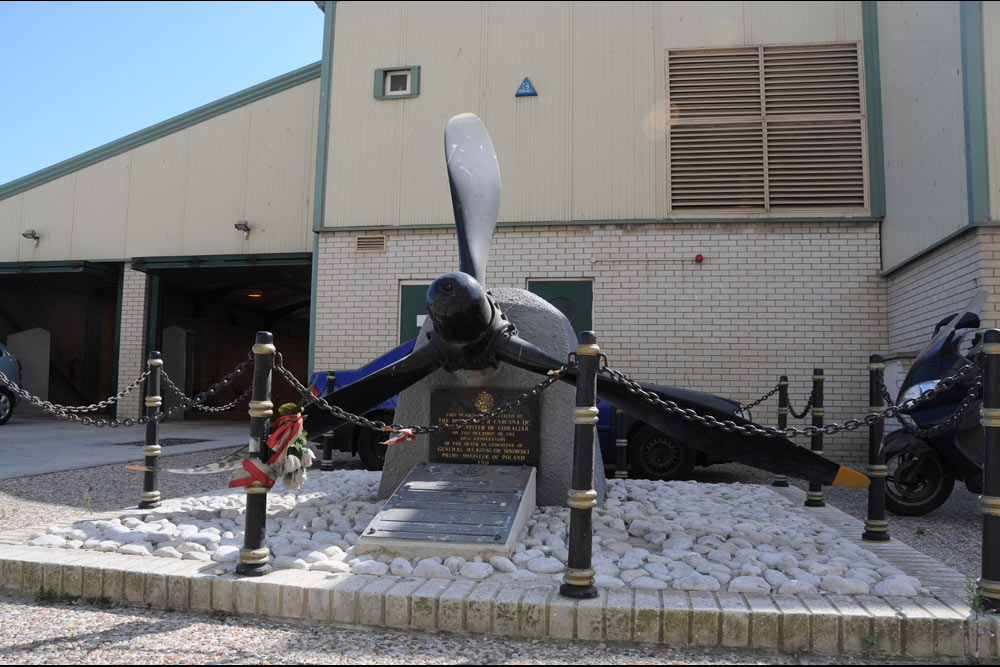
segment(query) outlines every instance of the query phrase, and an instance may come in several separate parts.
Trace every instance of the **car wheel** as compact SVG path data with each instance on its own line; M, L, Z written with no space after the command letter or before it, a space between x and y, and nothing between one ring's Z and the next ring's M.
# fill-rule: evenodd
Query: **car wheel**
M670 480L687 478L693 469L695 462L695 451L687 444L677 440L650 426L644 426L635 433L629 442L629 461L632 472L635 477L657 480Z
M386 454L388 447L383 443L390 438L390 434L385 432L379 432L363 427L358 427L357 438L357 453L366 470L375 471L382 471L385 461ZM394 417L394 413L388 412L377 412L366 416L369 420L391 423Z
M0 425L7 423L13 414L14 398L12 394L7 389L0 389Z

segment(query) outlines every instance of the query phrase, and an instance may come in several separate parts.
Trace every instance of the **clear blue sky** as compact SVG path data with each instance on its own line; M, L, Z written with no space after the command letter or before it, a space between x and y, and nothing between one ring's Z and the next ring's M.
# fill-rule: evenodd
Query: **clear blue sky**
M0 185L16 179L202 105L319 60L322 52L323 13L313 1L281 2L0 2Z

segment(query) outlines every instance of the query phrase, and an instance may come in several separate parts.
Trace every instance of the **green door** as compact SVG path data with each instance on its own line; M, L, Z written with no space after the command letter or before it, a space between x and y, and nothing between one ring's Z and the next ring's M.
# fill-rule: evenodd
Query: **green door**
M400 333L399 344L417 336L426 314L426 294L430 284L401 285L400 292L400 317L399 328Z
M575 332L587 331L592 330L592 317L593 285L592 281L538 281L528 280L528 290L547 300L565 315L570 322Z

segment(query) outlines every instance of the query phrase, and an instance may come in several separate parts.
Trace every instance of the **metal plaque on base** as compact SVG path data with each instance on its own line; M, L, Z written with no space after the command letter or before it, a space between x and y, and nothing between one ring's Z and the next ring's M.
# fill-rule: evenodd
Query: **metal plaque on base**
M457 555L470 559L477 555L486 559L498 555L509 555L518 537L535 507L535 469L531 467L464 464L421 463L415 466L365 530L357 545L359 554L401 556L407 559Z
M536 427L539 417L539 400L537 395L514 409L480 423L456 430L431 434L428 458L431 463L466 463L486 465L539 466L541 440L540 429ZM518 396L521 392L515 389L485 387L473 389L448 387L434 389L431 393L430 408L438 424L476 417Z

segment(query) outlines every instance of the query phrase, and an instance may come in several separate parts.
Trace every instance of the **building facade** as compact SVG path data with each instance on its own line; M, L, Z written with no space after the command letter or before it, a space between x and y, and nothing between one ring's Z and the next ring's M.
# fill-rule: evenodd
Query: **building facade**
M848 2L586 3L446 2L318 3L325 26L323 61L0 188L0 284L23 286L27 296L0 311L0 338L31 327L53 328L33 302L55 298L74 305L81 295L62 291L70 276L86 294L89 343L53 340L53 365L62 368L73 358L108 369L95 387L76 384L76 394L120 387L141 371L146 350L159 346L189 360L181 374L198 391L242 358L257 328L273 329L287 365L303 377L309 369L357 367L411 336L422 313L422 289L439 275L458 267L442 136L448 117L470 111L482 117L496 147L503 185L499 221L487 269L487 285L530 288L556 303L579 328L594 328L611 364L638 379L708 391L750 402L788 374L793 408L805 404L814 367L825 370L827 420L840 421L867 413L867 356L878 351L904 359L928 338L931 326L979 288L996 289L993 220L1000 205L997 49L989 36L1000 34L1000 12L989 2L900 3ZM828 437L827 454L861 457L865 434ZM37 246L19 236L28 228L40 232ZM997 324L995 299L986 312L986 325Z

